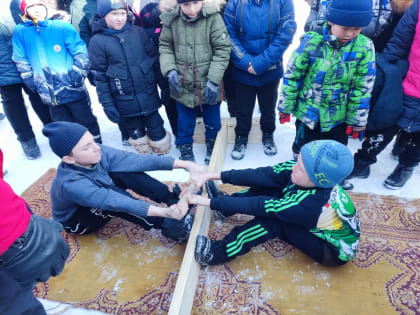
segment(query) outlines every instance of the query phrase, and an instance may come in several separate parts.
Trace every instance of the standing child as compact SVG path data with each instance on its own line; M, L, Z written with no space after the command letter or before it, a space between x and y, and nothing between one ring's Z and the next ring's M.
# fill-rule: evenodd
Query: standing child
M372 0L331 0L326 15L328 23L324 23L323 34L308 32L303 36L300 46L293 54L285 74L279 102L280 122L290 121L290 112L296 116L296 135L292 148L295 160L304 144L317 139L334 139L344 144L348 143L347 126L352 126L354 132L364 131L367 122L370 99L375 77L375 55L373 43L370 39L360 34L362 27L368 25L372 17Z
M140 153L148 153L165 154L169 152L171 144L170 134L166 132L163 126L163 121L158 111L160 101L157 86L157 76L160 75L157 63L158 51L146 31L139 27L131 24L127 21L127 5L125 0L98 0L98 14L93 22L92 29L93 36L90 41L89 48L89 56L99 99L108 118L115 123L119 123L128 134L130 144Z
M229 0L224 12L224 19L230 36L232 40L232 62L233 66L230 70L235 89L236 118L237 124L235 130L236 135L234 148L231 153L231 157L236 160L244 158L250 130L252 123L252 118L256 97L258 97L259 108L261 112L260 125L262 132L262 142L265 154L270 156L277 154L277 148L273 139L273 134L275 130L275 108L277 100L279 82L283 74L283 63L282 58L285 51L290 44L296 30L296 24L294 18L293 0L263 0L255 1Z
M178 119L178 132L176 140L176 144L181 154L180 159L185 160L195 161L192 145L196 119L198 109L202 111L206 130L205 134L207 150L205 159L205 163L209 163L216 137L221 126L220 121L220 106L222 89L220 83L229 61L230 49L230 41L223 21L219 13L221 4L217 1L210 2L181 0L177 0L178 5L171 6L167 4L161 5L163 11L161 18L163 25L159 46L161 71L163 75L168 77L171 96L177 101Z
M88 68L88 56L86 46L74 28L67 22L60 20L48 20L47 15L47 0L21 0L22 22L15 29L13 37L13 58L24 82L32 91L36 91L40 95L42 102L50 106L51 117L55 121L66 121L77 122L87 127L91 132L97 142L101 142L100 132L96 117L92 113L89 96L84 83Z
M323 265L334 266L341 265L354 258L359 242L360 231L358 214L350 198L338 184L351 172L353 165L353 156L346 146L333 140L317 140L303 146L297 162L289 161L273 166L250 169L225 171L221 173L206 173L202 175L200 182L213 179L220 179L225 183L250 187L247 191L225 196L211 181L206 184L210 199L195 195L189 196L189 203L207 206L224 216L240 213L255 216L252 220L244 225L235 227L223 240L211 241L204 236L198 236L196 241L195 258L202 265L212 265L224 263L248 252L251 248L274 238L284 240Z

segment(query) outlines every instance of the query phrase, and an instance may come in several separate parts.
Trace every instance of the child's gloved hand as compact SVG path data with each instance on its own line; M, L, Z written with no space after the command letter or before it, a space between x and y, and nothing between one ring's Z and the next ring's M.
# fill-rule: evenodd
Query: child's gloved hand
M118 110L114 107L116 106L104 106L104 111L109 120L113 122L114 123L118 123L120 119L120 115Z
M279 112L279 118L280 124L285 124L286 122L290 122L290 114L286 114Z
M215 84L209 80L208 80L206 85L205 94L206 100L206 104L211 105L215 104L219 89L218 85Z
M359 141L363 141L365 131L365 127L347 126L346 133L348 135L352 135L352 138L355 139L359 138Z
M176 70L170 70L168 74L168 80L170 88L174 93L179 94L180 92L179 81L178 74Z

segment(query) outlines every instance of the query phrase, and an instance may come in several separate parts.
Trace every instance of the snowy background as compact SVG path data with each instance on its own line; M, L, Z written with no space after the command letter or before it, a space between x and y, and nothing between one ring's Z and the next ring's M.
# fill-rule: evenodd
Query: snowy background
M31 161L26 159L13 131L7 120L0 121L0 146L4 154L4 167L8 172L5 179L19 195L50 168L56 168L59 162L59 158L53 154L49 147L47 138L42 135L42 124L29 104L28 111L34 132L42 154L41 158ZM410 198L420 198L420 191L419 187L420 179L420 167L416 168L412 177L402 189L394 191L384 187L383 182L396 166L397 162L390 154L393 142L378 156L378 162L371 167L371 175L366 179L351 179L355 187L353 191L357 192L372 193ZM271 157L264 155L262 144L249 144L244 159L240 161L233 161L230 156L233 145L228 145L223 169L244 168L272 165L292 158L291 147L295 134L294 121L290 123L277 126L274 137L279 153ZM97 99L95 88L88 86L93 106L93 110L98 119L104 144L120 149L134 152L134 148L122 146L120 133L116 124L111 123L106 117ZM298 27L293 43L284 56L284 62L286 66L291 53L298 45L299 39L303 32L303 24L309 13L309 5L303 0L294 0L296 16ZM77 309L70 306L42 300L48 314L101 314L97 312ZM163 171L149 173L153 176L163 181L184 181L188 179L188 174L182 170L176 170L171 172ZM202 164L206 148L204 144L194 144L194 151L197 162ZM349 145L352 152L356 152L362 142L351 139ZM221 109L222 117L228 117L227 106L223 103ZM160 112L165 121L165 129L170 130L163 107ZM173 144L170 155L179 158L179 153ZM259 115L258 106L256 106L255 115Z

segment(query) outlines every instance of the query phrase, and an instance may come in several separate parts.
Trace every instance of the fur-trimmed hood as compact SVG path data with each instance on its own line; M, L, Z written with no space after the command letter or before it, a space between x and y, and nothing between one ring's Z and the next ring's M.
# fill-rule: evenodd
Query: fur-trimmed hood
M174 18L181 15L180 7L176 0L160 0L160 8L162 12L160 16L161 20L164 25L170 25ZM202 13L203 16L208 16L220 12L222 7L225 5L226 1L224 0L203 0L203 4Z
M412 4L413 0L392 0L392 10L394 14L401 14L405 12L411 4Z

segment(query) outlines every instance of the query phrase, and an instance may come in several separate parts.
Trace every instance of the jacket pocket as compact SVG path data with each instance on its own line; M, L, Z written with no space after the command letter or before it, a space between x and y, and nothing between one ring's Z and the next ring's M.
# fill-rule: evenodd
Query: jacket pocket
M128 77L127 73L123 70L115 67L109 67L106 72L106 75L109 79L110 84L112 92L115 95L123 95L132 94L133 92L133 87L131 81Z

